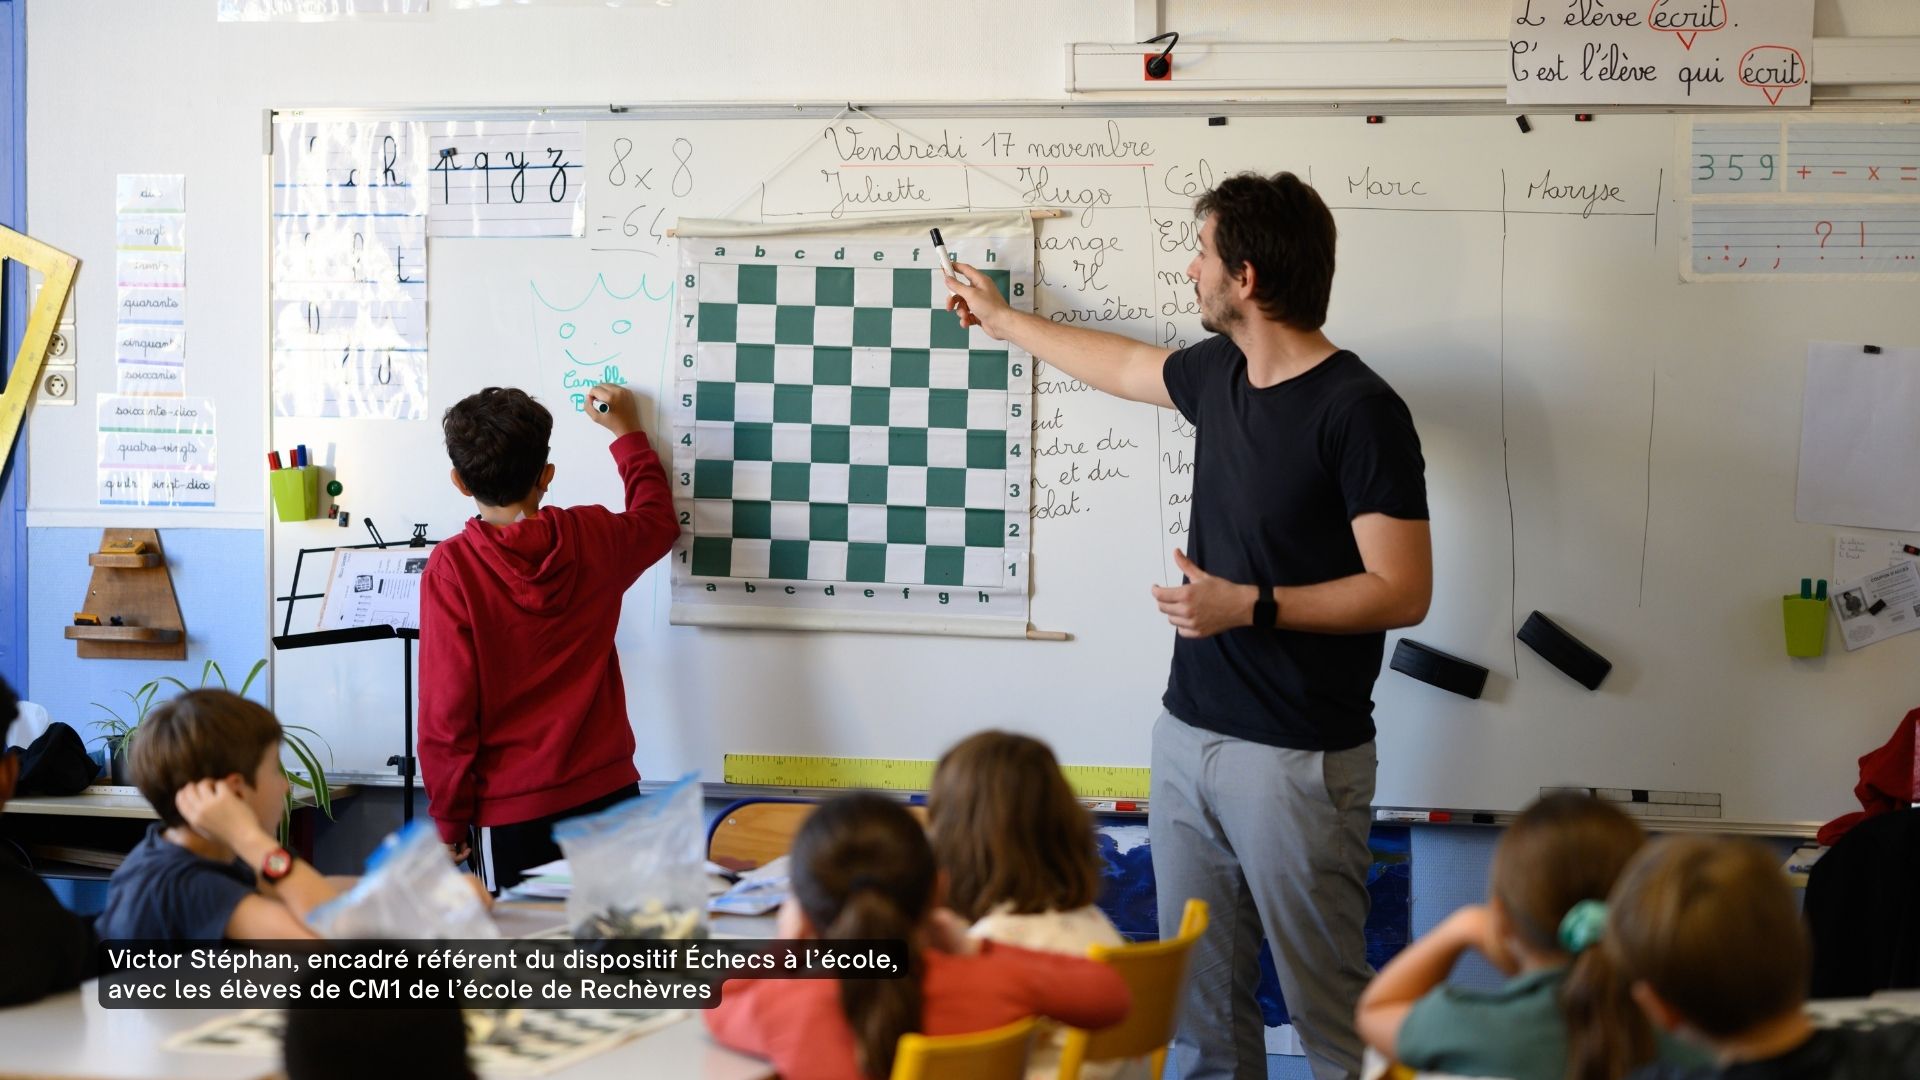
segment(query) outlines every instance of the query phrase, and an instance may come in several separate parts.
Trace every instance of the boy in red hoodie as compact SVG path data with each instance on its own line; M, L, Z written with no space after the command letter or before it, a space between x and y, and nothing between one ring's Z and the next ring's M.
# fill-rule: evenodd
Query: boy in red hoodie
M625 511L617 513L600 506L540 507L555 470L546 460L553 417L520 389L490 387L460 401L445 413L443 428L455 488L475 499L478 511L459 534L436 546L423 576L419 756L432 816L456 860L468 857L475 827L492 888L516 885L525 870L560 856L550 831L558 820L597 811L638 793L639 778L614 639L624 593L644 571L668 553L678 534L665 470L642 429L635 397L622 387L604 383L590 390L585 415L615 435L610 450L625 486Z

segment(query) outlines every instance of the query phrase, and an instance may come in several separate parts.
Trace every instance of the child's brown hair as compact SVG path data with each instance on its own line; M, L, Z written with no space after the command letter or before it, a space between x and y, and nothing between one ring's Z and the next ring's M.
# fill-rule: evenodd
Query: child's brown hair
M1029 914L1086 907L1097 899L1103 874L1090 815L1074 796L1050 747L1037 739L1002 731L983 731L948 749L936 766L928 801L929 827L936 859L949 878L947 905L970 922L1009 901L1014 914Z
M1646 837L1639 825L1618 809L1591 796L1554 793L1541 798L1522 812L1501 840L1494 855L1490 888L1515 936L1536 954L1576 954L1559 1002L1568 1037L1568 1080L1614 1080L1655 1056L1651 1027L1597 952L1564 942L1560 929L1568 912L1583 901L1603 901Z
M542 475L548 459L552 420L549 411L519 388L487 387L458 401L446 410L442 422L446 449L453 467L473 497L483 504L496 507L514 504L526 498Z
M269 710L250 700L222 689L201 689L184 693L151 709L135 730L128 753L135 784L168 828L185 824L175 805L175 794L189 783L239 774L251 783L264 754L282 739L282 726Z
M1606 949L1627 980L1645 983L1696 1030L1711 1038L1731 1038L1794 1009L1807 997L1810 979L1810 945L1794 898L1776 856L1752 841L1673 836L1650 845L1625 872L1610 903Z
M841 1008L855 1036L857 1060L863 1076L882 1079L891 1073L899 1036L920 1030L922 1006L919 934L933 904L937 878L933 855L921 825L899 802L873 793L855 793L828 800L809 816L797 834L789 856L793 896L821 938L828 940L899 940L906 943L909 973L901 979L849 978L840 980Z

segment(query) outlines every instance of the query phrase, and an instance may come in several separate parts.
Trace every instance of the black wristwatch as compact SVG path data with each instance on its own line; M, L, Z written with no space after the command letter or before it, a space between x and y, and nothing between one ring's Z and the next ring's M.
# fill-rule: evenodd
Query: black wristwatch
M1254 603L1252 615L1252 627L1262 629L1277 629L1278 621L1278 605L1270 588L1262 586Z

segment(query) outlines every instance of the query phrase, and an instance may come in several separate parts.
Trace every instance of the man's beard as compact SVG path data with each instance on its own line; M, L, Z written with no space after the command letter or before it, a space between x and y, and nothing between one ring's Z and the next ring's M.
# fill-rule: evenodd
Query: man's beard
M1239 320L1236 313L1230 306L1217 313L1210 311L1208 303L1204 296L1196 292L1196 296L1201 312L1200 324L1205 332L1218 335L1230 334L1232 328Z

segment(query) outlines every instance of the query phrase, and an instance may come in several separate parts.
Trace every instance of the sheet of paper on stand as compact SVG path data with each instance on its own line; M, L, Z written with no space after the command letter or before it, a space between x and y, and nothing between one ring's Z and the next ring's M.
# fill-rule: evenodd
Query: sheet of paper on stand
M336 549L317 629L325 630L353 628L384 624L405 629L419 628L419 583L429 558L422 549Z

